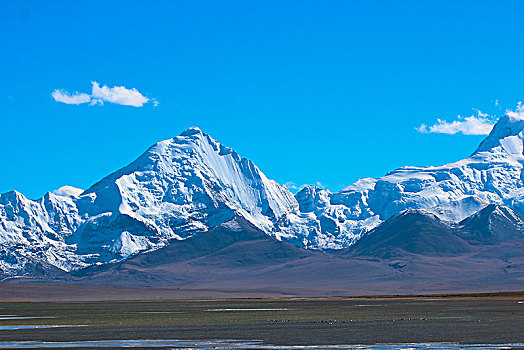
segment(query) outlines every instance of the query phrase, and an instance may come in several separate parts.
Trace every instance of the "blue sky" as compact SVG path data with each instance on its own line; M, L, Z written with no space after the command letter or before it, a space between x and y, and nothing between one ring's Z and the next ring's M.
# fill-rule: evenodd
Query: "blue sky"
M106 175L132 161L154 142L175 136L195 125L256 163L269 177L281 183L321 183L335 192L362 177L378 177L402 165L439 165L467 157L485 136L420 132L415 129L426 123L426 132L440 118L449 121L475 114L476 108L490 115L499 115L522 99L524 44L523 2L499 1L262 1L10 1L0 3L0 193L15 189L34 199L65 184L85 189ZM73 105L55 101L52 94L58 88L64 95L84 92L91 103ZM124 105L113 87L124 86L123 94L136 92L148 101L139 107ZM94 97L91 81L106 89Z

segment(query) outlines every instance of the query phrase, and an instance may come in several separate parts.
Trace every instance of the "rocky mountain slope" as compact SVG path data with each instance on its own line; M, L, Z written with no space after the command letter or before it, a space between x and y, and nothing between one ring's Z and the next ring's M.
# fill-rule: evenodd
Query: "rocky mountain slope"
M271 237L240 216L207 231L184 240L175 241L165 247L152 252L139 254L124 261L85 268L51 281L52 283L130 287L176 287L186 291L210 290L221 293L273 293L287 295L395 294L435 292L447 293L460 291L469 292L505 290L520 290L523 284L524 272L524 257L521 253L524 243L524 229L520 226L523 220L508 207L491 206L457 224L443 222L427 211L410 209L396 215L364 236L351 247L330 253L298 248ZM494 224L485 226L486 219ZM480 236L477 230L480 226L482 230Z
M419 209L408 209L400 213L396 214L378 227L367 233L349 248L340 250L337 254L384 259L396 259L403 258L409 255L448 257L474 253L483 247L490 249L500 249L493 251L495 255L502 258L504 254L502 247L514 244L524 245L524 219L510 208L501 205L491 204L458 223L444 222L430 211Z

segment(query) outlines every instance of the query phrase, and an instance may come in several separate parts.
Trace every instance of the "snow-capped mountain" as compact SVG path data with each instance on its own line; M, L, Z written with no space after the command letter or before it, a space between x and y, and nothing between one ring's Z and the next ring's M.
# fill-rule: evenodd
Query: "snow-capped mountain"
M177 137L155 144L134 162L110 175L88 189L76 201L80 215L88 217L71 236L68 241L77 245L80 253L105 253L108 259L128 256L137 252L165 245L172 239L184 239L196 232L203 231L228 221L238 213L266 232L273 231L273 220L288 212L295 211L298 205L292 194L284 187L269 179L250 161L241 157L231 149L223 146L197 128L190 128Z
M184 239L222 224L239 215L269 235L299 247L315 249L338 249L350 246L363 235L397 213L409 208L424 209L444 221L459 222L492 203L506 205L523 215L524 209L522 170L524 161L523 140L524 119L518 115L508 115L500 119L491 133L471 156L461 161L438 167L404 167L393 171L378 179L362 179L336 194L308 185L295 196L285 187L269 179L251 162L219 143L197 128L190 128L177 137L157 143L129 165L109 175L85 191L64 187L37 200L31 200L14 191L0 195L0 270L7 275L30 273L36 268L69 271L89 265L124 259L140 252L153 250L168 245L171 241Z
M269 179L250 161L241 157L231 149L223 146L197 128L190 128L177 137L155 144L136 160L127 166L106 177L82 193L70 187L63 188L36 201L30 200L16 191L0 195L0 243L3 248L0 268L4 271L21 271L37 262L46 263L67 271L94 263L102 263L116 259L122 259L141 251L154 249L167 245L169 241L183 239L228 221L237 214L242 216L266 232L275 231L274 221L284 214L298 209L298 204L293 195L283 186Z
M0 195L0 271L6 274L22 274L33 271L37 265L44 269L52 267L67 271L72 269L86 266L82 259L78 257L75 246L65 243L65 237L70 236L81 223L77 208L72 198L48 193L40 199L35 201L28 199L16 190Z
M375 227L395 214L409 208L429 210L443 220L457 222L485 207L488 203L503 204L514 209L520 214L524 214L523 165L524 116L515 113L501 117L489 135L471 156L458 162L436 167L403 167L393 171L378 179L364 178L335 194L309 186L296 195L302 212L286 214L286 220L282 219L282 230L296 236L306 246L317 248L341 248L352 244L364 233ZM308 237L307 232L312 232Z

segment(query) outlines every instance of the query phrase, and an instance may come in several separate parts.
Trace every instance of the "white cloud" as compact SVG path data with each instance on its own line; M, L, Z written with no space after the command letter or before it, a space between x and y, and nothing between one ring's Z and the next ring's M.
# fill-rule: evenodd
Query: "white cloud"
M141 107L150 100L142 95L136 88L128 89L122 86L117 86L110 88L104 84L101 88L97 82L92 82L92 98L97 100L104 101L116 104L138 107Z
M496 121L488 115L479 111L478 111L476 116L465 117L458 116L458 119L448 123L446 120L437 119L437 123L429 126L425 124L420 125L416 130L422 133L431 133L454 134L461 133L465 135L486 135L490 133Z
M56 89L51 94L55 101L67 104L71 104L76 105L90 102L91 100L91 96L87 94L83 93L80 93L70 94L64 90Z
M458 119L448 123L446 120L437 119L437 123L429 126L425 124L420 125L419 127L415 128L418 132L425 133L431 133L454 134L461 133L465 135L488 135L491 131L497 120L495 117L477 110L477 115L473 115L469 117L465 117L458 116ZM524 105L519 101L515 109L516 110L507 109L505 114L510 117L516 119L524 120ZM499 101L496 99L496 106L500 106Z
M508 115L510 117L517 119L524 119L524 107L522 103L523 102L518 102L516 109L514 111L512 110L506 110L506 115Z
M328 189L328 186L324 184L319 181L317 181L313 184L317 187L323 189Z
M84 192L84 190L70 186L66 185L67 186L63 186L58 189L53 191L53 194L61 196L72 197L77 197Z
M149 99L143 95L135 88L128 89L123 86L115 86L110 88L106 85L100 86L98 82L93 81L91 94L81 93L70 94L66 91L59 89L55 89L51 94L55 101L75 105L86 103L90 103L90 105L102 105L106 102L122 105L138 107L142 107L144 104L148 103ZM153 99L155 108L158 104L157 101Z
M287 181L289 182L284 183L284 186L289 190L294 193L296 193L300 190L307 185L300 185L292 181Z

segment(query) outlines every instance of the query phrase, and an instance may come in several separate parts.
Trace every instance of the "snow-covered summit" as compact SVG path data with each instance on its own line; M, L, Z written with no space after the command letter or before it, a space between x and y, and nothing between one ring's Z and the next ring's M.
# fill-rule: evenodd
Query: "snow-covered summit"
M66 270L87 264L121 259L142 251L154 249L167 245L172 240L183 239L228 221L236 215L240 215L268 233L276 231L275 222L284 214L298 210L298 203L292 194L283 186L269 179L250 161L241 157L233 150L222 145L198 128L190 128L176 137L156 143L132 163L102 179L84 191L65 186L37 201L32 201L15 192L0 196L0 237L12 237L10 245L19 242L59 245L58 259L66 260L59 251L74 250L77 256L74 264L58 266ZM31 241L23 238L29 235L35 235Z
M519 113L514 115L506 115L500 118L488 136L480 145L474 153L474 155L484 152L498 153L503 152L511 156L522 160L523 154L523 144L524 136L523 132L524 128L524 115L521 117Z
M113 252L123 255L167 244L170 239L183 239L197 232L206 230L227 221L238 213L268 233L274 229L273 221L286 213L296 210L298 205L292 194L283 186L269 179L250 161L241 157L233 150L224 146L197 128L190 128L177 137L156 143L135 161L105 178L84 192L83 196L93 200L84 211L95 218L87 222L95 224L97 235L91 229L86 233L81 227L76 242L90 254L101 248L102 237L114 236L115 242L123 239L132 240L138 246L132 252L123 252L109 245ZM125 217L126 225L133 221L136 230L124 232L125 227L116 223ZM109 216L98 219L101 214Z

